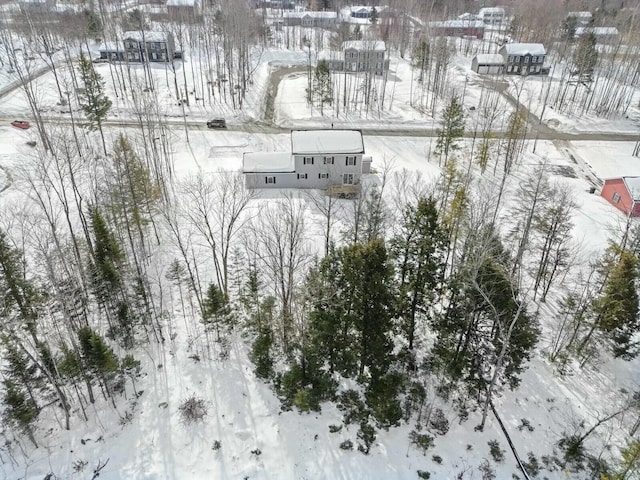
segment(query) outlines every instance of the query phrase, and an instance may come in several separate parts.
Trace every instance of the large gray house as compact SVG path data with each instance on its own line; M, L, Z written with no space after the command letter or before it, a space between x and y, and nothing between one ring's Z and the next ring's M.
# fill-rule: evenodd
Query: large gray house
M275 188L298 188L321 189L339 185L359 185L362 174L370 173L371 157L364 155L365 151L361 130L340 130L292 130L291 135L292 152L278 152L272 153L252 152L243 154L243 169L246 187L250 189Z
M347 41L342 43L342 52L324 52L319 55L318 61L326 61L330 71L363 72L372 72L376 75L383 75L389 68L389 60L385 58L386 46L384 41L372 40L361 40L357 41Z
M169 62L174 58L175 48L174 40L172 34L168 33L152 31L129 31L124 33L122 41L124 49L105 45L100 50L100 58L105 60L116 61L137 62L141 63L146 60L150 62Z
M284 26L300 26L310 28L333 28L337 25L338 17L337 12L311 11L298 12L296 11L284 11L282 19L283 17Z
M523 75L536 74L540 75L546 54L546 51L543 45L538 43L509 43L502 46L499 51L500 55L504 58L505 68L505 73L510 74L519 74Z

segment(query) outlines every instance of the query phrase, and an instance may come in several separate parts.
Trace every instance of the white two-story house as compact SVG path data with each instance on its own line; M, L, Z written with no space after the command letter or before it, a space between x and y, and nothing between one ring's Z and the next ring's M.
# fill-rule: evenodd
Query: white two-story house
M243 171L247 188L253 189L270 188L299 188L322 189L338 185L359 185L362 174L370 173L371 157L366 155L361 131L357 130L295 130L291 132L292 153L277 152L273 153L250 152L243 155Z

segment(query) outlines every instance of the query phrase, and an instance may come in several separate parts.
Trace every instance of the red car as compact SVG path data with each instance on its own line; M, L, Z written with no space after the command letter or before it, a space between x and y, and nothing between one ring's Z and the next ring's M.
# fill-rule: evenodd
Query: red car
M25 121L16 120L12 122L11 121L11 125L17 128L26 130L26 129L30 128L30 126L29 122Z

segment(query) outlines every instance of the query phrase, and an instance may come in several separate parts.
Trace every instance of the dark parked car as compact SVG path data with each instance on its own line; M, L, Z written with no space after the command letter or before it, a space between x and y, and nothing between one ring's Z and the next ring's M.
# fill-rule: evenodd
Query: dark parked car
M227 128L226 122L225 119L221 119L217 118L219 119L212 119L207 121L207 127L210 128L219 128L223 129Z

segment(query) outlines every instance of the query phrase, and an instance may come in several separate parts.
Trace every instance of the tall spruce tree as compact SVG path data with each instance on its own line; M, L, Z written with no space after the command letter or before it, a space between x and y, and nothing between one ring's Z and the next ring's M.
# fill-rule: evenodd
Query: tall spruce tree
M635 358L640 352L640 343L634 338L640 328L638 287L638 258L631 252L623 249L619 254L617 262L609 266L608 273L602 296L594 302L593 309L597 317L596 322L597 328L609 335L612 345L612 352L614 356L629 360Z
M406 337L409 349L413 349L418 316L424 319L442 281L445 267L445 242L446 236L439 223L436 202L433 198L420 198L416 205L407 205L403 215L403 222L400 230L391 242L391 248L400 278L399 283L400 292L399 313L402 319L402 329Z
M93 131L98 130L101 136L105 157L107 154L106 145L102 126L112 105L111 100L104 94L104 82L100 74L96 72L93 62L82 53L81 53L78 66L78 71L83 89L80 95L81 102L80 105L87 117L89 129Z
M598 53L596 47L596 37L591 31L586 34L581 36L577 44L573 53L572 60L573 69L572 74L582 76L592 73L597 63L598 57Z
M415 47L412 53L412 58L411 64L413 68L419 71L418 82L422 83L424 81L425 77L429 64L430 46L426 39L421 39Z
M442 117L440 121L440 126L436 131L437 136L435 152L440 158L444 155L444 165L446 166L450 153L459 149L459 141L464 134L465 123L464 118L463 107L458 97L454 95L451 98L449 103L442 113Z

